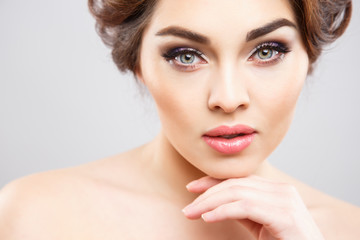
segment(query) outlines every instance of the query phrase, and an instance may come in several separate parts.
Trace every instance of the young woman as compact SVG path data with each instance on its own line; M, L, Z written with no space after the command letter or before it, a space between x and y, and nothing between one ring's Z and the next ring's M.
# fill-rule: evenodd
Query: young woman
M305 80L324 45L333 41L345 31L351 16L351 1L283 0L227 0L223 1L209 0L147 0L139 1L89 0L90 9L96 18L99 32L105 42L113 48L113 57L119 69L132 71L139 82L145 85L154 98L162 125L162 130L152 142L126 153L73 168L34 175L16 181L3 188L0 197L0 239L197 239L264 239L357 239L359 235L360 209L332 198L301 183L272 167L266 159L279 144L289 127L297 100Z

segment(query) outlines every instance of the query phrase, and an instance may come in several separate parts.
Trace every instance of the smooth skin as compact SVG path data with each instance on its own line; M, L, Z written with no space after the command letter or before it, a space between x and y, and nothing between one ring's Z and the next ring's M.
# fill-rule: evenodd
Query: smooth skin
M45 239L176 239L199 240L240 239L259 240L280 239L347 240L358 239L360 216L359 208L330 197L307 186L272 167L266 159L281 141L290 125L298 97L306 78L309 65L307 55L296 26L286 25L251 40L246 38L253 31L281 19L296 23L288 0L188 0L170 1L160 0L149 25L144 34L140 54L140 64L136 74L149 90L155 101L162 124L162 130L154 140L143 146L125 153L77 167L37 174L14 181L0 191L0 240ZM236 124L245 124L257 130L254 141L244 150L236 154L222 154L209 147L202 138L207 131L221 125L232 126ZM201 36L202 41L191 39L183 34L165 31L174 26ZM170 58L168 52L178 48L194 49ZM276 49L268 42L286 45L287 51Z

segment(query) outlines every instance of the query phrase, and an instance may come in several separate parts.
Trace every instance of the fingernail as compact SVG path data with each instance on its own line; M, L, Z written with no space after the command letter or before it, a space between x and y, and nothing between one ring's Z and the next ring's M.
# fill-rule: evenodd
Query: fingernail
M183 210L182 208L182 211L185 215L187 213L188 209L186 206Z
M201 218L204 219L202 220L206 222L210 222L214 219L212 219L213 217L211 213L209 212L207 213L205 213L201 215Z
M186 187L188 189L192 187L193 186L195 186L198 181L196 180L194 181L193 181L187 184Z
M182 210L183 213L188 213L191 208L192 208L193 204L190 204L188 205L183 209Z

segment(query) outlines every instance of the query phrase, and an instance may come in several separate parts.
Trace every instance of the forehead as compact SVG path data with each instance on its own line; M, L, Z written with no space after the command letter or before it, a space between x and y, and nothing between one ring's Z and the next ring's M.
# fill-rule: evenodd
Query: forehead
M200 0L158 0L158 2L149 28L155 31L168 26L175 25L194 30L202 33L211 37L221 34L222 36L233 37L237 35L242 35L253 29L280 18L285 18L295 23L295 18L289 0Z

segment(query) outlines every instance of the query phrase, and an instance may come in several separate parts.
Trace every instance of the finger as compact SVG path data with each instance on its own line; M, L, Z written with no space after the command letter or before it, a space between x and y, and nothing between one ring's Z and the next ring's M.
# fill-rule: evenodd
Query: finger
M197 180L195 180L189 183L186 187L190 192L199 193L204 192L208 189L220 183L225 181L229 183L226 184L222 186L227 186L227 184L230 184L235 181L243 181L244 185L248 181L249 186L251 185L251 181L254 181L253 184L261 184L270 185L278 183L272 180L265 179L257 176L256 175L252 175L247 177L241 178L225 179L218 179L207 176L201 178Z
M254 237L259 236L260 233L269 234L276 238L287 239L291 236L307 236L318 235L321 240L321 233L317 227L296 189L291 185L269 181L263 181L267 183L260 184L258 181L262 181L262 179L254 178L230 179L223 181L212 187L202 194L189 206L185 209L185 215L192 219L201 217L207 222L217 222L231 219L240 221L250 231L255 232ZM244 186L249 183L250 187ZM263 227L259 228L260 224ZM257 224L250 224L254 222ZM258 184L252 185L257 182Z
M211 195L222 190L235 186L250 188L261 191L265 192L269 192L276 193L282 191L283 187L282 184L275 182L266 180L256 176L248 176L250 177L229 179L222 181L218 180L218 184L215 184L215 180L207 179L200 179L196 181L193 185L199 185L199 189L203 190L207 187L209 188L196 199L192 203L196 204ZM206 183L212 181L213 186L209 187L212 183ZM197 186L191 186L194 188Z
M205 222L217 222L227 220L237 220L255 236L259 236L262 225L268 226L282 218L281 213L278 209L280 209L285 205L282 200L283 198L268 192L262 192L256 189L239 186L232 186L227 189L216 192L196 204L192 204L184 209L184 215L190 219L196 219L202 217Z
M208 189L222 182L223 180L213 178L209 176L206 176L191 182L185 187L189 190L188 191L195 193L202 193L206 191Z
M238 222L242 225L254 236L255 236L255 239L260 239L259 237L263 227L263 225L247 219L237 219ZM267 239L266 237L265 239Z
M221 205L211 211L202 214L202 217L205 222L217 222L231 219L234 220L243 220L247 219L257 223L261 225L269 226L275 219L278 212L277 208L262 204L263 205L253 204L247 204L242 200L240 201L236 201ZM252 226L248 224L244 227Z
M245 227L256 236L260 236L260 234L264 234L267 236L272 236L272 238L264 238L267 239L288 239L292 236L296 236L300 239L323 239L322 235L311 216L307 212L297 213L286 207L273 206L272 204L260 203L250 204L244 200L221 205L213 210L202 214L202 218L206 222L212 223L227 220L238 220ZM252 225L249 221L245 222L242 220L249 220L260 225ZM307 238L310 236L315 238Z
M183 210L186 217L190 219L195 219L200 218L202 214L211 211L220 206L226 204L237 201L245 201L244 205L255 203L261 203L259 199L266 199L265 201L269 202L273 202L275 206L279 201L277 197L272 194L266 192L262 192L255 189L246 187L238 186L232 186L230 187L211 194L200 200L189 205Z
M258 236L262 233L273 237L269 239L289 239L290 236L296 236L301 237L298 239L309 239L304 236L314 236L314 239L323 239L321 233L312 218L308 217L292 215L289 209L263 204L261 205L244 204L244 201L238 201L225 204L220 206L211 211L202 214L202 217L205 222L212 223L228 220L237 220L241 223L246 219L254 222L262 226L262 228L256 227L256 225L244 224L245 227L256 236Z
M237 194L235 194L230 190L226 189L212 194L203 199L202 200L195 203L195 202L189 205L183 209L183 211L186 217L190 219L196 219L200 218L202 214L213 210L221 205L235 201L239 201L241 197L239 196L234 196ZM244 192L243 195L245 194Z

